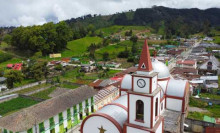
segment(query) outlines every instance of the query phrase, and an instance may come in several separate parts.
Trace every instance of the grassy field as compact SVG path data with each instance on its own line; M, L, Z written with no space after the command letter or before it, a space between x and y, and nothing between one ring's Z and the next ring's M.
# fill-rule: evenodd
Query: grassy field
M209 117L219 118L220 116L220 105L215 105L209 106L207 103L197 99L190 97L190 100L189 105L192 107L196 107L208 110L210 112L203 113L205 112L193 112L189 113L188 117L190 118L199 119L197 120L202 120L204 115L211 116Z
M33 105L38 103L38 102L33 100L20 97L14 99L1 103L0 104L0 115L4 116L13 112L15 112L23 108L25 108Z
M56 88L57 87L51 87L51 88L41 91L32 95L31 96L43 99L50 99L49 94L53 92Z
M95 44L102 42L102 39L98 37L85 37L77 40L76 40L68 42L67 46L67 50L68 49L70 50L66 52L65 51L62 53L64 57L66 56L70 56L69 57L82 55L87 52L87 49L89 45L90 47L91 43L97 43Z
M0 69L5 69L8 63L9 64L21 63L22 60L18 58L13 58L4 62L0 63Z
M32 87L21 90L14 92L12 93L24 94L30 92L35 91L42 88L48 87L51 85L49 84L42 84L40 85L39 85Z
M75 89L79 87L79 85L75 85L65 84L61 84L62 89L63 88L70 89Z
M116 25L112 26L103 28L97 30L96 33L99 33L101 30L104 34L104 36L107 36L115 34L119 34L123 36L124 36L124 34L126 31L133 30L133 33L136 34L136 33L144 30L149 29L149 27L141 26L123 26Z
M206 98L207 97L211 99L218 100L220 100L220 95L207 93L201 93L201 95L200 93L201 97Z

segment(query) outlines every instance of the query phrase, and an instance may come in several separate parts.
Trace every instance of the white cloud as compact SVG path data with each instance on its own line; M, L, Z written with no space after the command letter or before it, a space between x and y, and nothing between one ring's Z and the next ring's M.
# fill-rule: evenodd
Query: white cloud
M37 24L42 24L49 21L57 21L69 19L75 17L79 17L86 14L111 14L117 12L127 11L131 9L135 10L135 9L139 8L152 7L153 5L170 7L175 8L197 8L204 9L214 7L220 7L220 0L0 0L0 26L15 26L24 25L24 26Z

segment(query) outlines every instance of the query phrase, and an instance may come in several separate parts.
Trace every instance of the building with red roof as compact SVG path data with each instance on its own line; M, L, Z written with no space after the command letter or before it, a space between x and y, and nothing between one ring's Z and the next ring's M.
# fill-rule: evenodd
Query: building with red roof
M176 62L176 66L179 67L192 68L196 69L197 67L197 61L193 60L179 60Z

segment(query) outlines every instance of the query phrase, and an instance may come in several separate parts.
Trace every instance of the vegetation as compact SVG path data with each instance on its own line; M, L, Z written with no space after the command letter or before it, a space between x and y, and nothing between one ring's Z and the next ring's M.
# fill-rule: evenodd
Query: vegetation
M71 41L72 34L69 27L68 26L65 22L59 22L58 24L48 23L41 26L23 27L22 26L14 29L11 35L11 45L14 46L20 50L32 51L30 52L33 53L41 51L43 55L47 55L47 54L59 52L65 48L66 48L67 43L70 39Z
M0 51L0 55L1 59L0 57L0 63L7 61L11 59L12 59L12 55L5 53L4 53Z
M49 95L51 93L57 88L55 87L51 87L51 88L41 91L32 95L31 96L43 99L49 99L50 98Z
M61 83L61 87L64 88L71 89L75 89L79 87L79 85L72 85L63 83L62 85Z
M42 88L48 87L51 85L49 84L42 84L32 87L24 89L14 92L15 93L19 94L23 94L35 91Z
M20 110L20 109L28 107L38 103L39 102L30 99L19 97L17 98L15 98L11 100L1 103L0 104L0 115L3 115L4 116L16 111Z
M21 72L22 71L13 70L11 70L4 75L7 79L6 82L8 88L10 89L14 87L14 83L19 82L21 82L23 80L23 76Z

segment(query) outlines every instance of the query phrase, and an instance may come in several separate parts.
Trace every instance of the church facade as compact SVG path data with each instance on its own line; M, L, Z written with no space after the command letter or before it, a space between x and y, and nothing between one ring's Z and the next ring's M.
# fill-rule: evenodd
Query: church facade
M171 77L168 69L166 65L154 58L151 60L148 45L146 40L142 50L138 68L136 72L130 75L130 74L125 75L121 83L120 92L120 96L118 99L107 105L100 110L95 113L89 116L83 121L80 129L81 133L163 133L166 129L171 128L170 132L180 132L180 126L173 127L172 129L168 122L167 112L171 112L171 114L179 114L183 120L187 109L188 103L189 84L188 81L182 80L176 80Z

